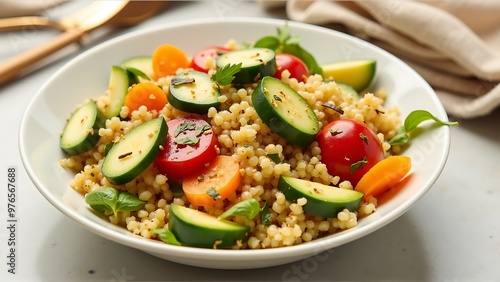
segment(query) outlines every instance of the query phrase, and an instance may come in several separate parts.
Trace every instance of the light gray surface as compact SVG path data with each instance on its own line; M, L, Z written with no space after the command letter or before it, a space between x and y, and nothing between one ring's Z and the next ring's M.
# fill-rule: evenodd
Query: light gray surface
M2 137L0 149L0 177L2 188L0 194L0 281L177 281L181 280L252 281L258 280L323 281L339 280L360 281L374 280L411 281L497 281L500 277L500 227L497 202L500 197L500 175L498 170L500 157L499 109L487 117L474 120L460 120L461 126L452 128L452 140L449 160L441 176L429 193L407 213L389 225L366 237L311 258L291 264L256 270L229 271L204 269L171 263L104 239L82 228L57 211L41 196L25 174L18 153L18 128L24 109L39 87L61 66L79 53L103 40L134 30L167 22L192 18L244 16L265 17L284 17L283 13L262 11L254 2L227 0L218 0L193 3L173 3L164 13L137 26L116 31L111 34L99 30L83 49L69 48L58 60L20 80L0 88L0 106ZM8 250L6 171L8 166L16 166L18 171L17 213L18 225L16 240L17 246L16 275L9 274L6 267ZM43 30L25 30L0 34L0 60L51 37L55 32ZM53 15L64 13L70 7L53 10Z

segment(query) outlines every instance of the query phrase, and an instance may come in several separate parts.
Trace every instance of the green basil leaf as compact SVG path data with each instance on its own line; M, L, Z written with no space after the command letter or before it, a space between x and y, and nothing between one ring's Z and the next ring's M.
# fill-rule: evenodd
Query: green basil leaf
M116 210L119 211L136 211L138 210L145 205L146 202L141 200L136 196L127 192L123 191L120 191L118 195L118 199L116 205Z
M150 80L149 76L145 74L145 73L140 70L136 68L130 67L125 67L126 70L129 75L129 77L132 76L135 82L138 82L138 79L136 78L142 78L146 80Z
M314 56L297 44L288 44L283 46L283 53L287 53L295 56L301 59L307 66L311 74L318 74L322 75L323 71L319 64L317 62Z
M404 128L404 126L401 126L396 133L394 137L389 140L388 143L391 145L403 145L409 143L410 139L409 135L406 132Z
M85 202L93 209L99 212L103 213L106 211L110 211L116 214L116 203L117 205L119 191L115 188L109 187L104 187L104 188L88 193L85 198Z
M154 229L151 231L155 234L157 234L160 239L167 244L176 245L180 246L181 244L177 239L175 236L169 229L162 228L160 229Z
M271 214L269 210L268 203L269 202L265 201L264 205L261 210L259 214L260 216L260 224L264 225L265 226L269 226L271 222Z
M394 137L389 140L389 144L394 145L402 145L406 144L410 142L410 138L409 133L416 128L423 122L429 120L434 120L438 125L455 126L460 124L457 122L446 122L440 120L429 112L425 110L415 110L410 113L405 119L403 126L399 128Z
M271 36L266 36L261 38L254 43L254 47L263 48L267 48L273 50L278 50L280 47L280 41L277 37Z
M445 122L440 120L429 112L425 110L415 110L408 115L404 122L404 127L406 132L408 133L410 132L417 127L422 122L428 120L433 120L440 125L446 125L451 126L458 125L458 122Z
M253 198L252 198L245 200L238 203L234 205L229 209L219 216L218 218L222 219L226 218L230 216L241 215L245 216L249 219L253 219L260 211L260 206L258 201Z

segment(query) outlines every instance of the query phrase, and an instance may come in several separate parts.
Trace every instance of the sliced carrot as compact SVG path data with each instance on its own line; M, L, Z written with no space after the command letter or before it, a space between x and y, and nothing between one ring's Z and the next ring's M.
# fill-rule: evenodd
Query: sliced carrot
M411 168L411 158L407 156L391 156L375 164L369 171L364 174L354 189L365 194L365 198L371 195L376 198L398 183L407 175Z
M223 200L230 196L238 187L241 181L241 175L239 171L239 162L230 156L218 155L210 164L209 166L199 173L193 176L186 178L182 181L182 187L186 197L190 203L199 206L213 205L217 201Z
M155 110L159 111L164 107L167 102L167 97L165 92L157 85L152 83L146 82L140 82L142 83L135 84L130 88L125 98L124 105L129 108L129 115L131 115L133 111L138 109L140 106L145 105L149 111L151 110Z
M158 78L164 77L170 75L174 75L179 68L185 68L189 67L189 60L185 53L180 49L173 45L168 44L164 44L156 48L153 54L152 59L152 63L155 76Z

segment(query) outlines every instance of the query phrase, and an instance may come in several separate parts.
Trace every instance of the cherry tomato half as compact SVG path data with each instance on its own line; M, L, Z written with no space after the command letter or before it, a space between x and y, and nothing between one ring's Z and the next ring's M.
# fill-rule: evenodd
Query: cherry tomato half
M316 139L321 150L322 161L326 166L331 175L340 177L342 181L349 180L354 187L363 175L372 167L384 158L384 152L381 144L374 132L363 123L350 119L339 119L328 124L321 130Z
M224 53L232 50L229 49L221 46L211 46L200 50L194 55L191 61L190 67L198 71L207 73L209 69L209 67L206 61L210 59L214 59L218 58L221 53Z
M277 70L274 77L281 79L282 72L286 69L290 72L290 77L295 78L299 81L304 81L305 78L309 76L309 71L306 64L302 60L295 56L290 54L282 53L278 53L280 54L276 54L276 58Z
M168 134L166 143L163 149L156 158L154 163L160 172L167 175L170 180L178 180L192 175L205 168L206 164L214 160L217 155L216 148L218 141L210 126L205 120L197 118L177 118L167 122L168 128Z

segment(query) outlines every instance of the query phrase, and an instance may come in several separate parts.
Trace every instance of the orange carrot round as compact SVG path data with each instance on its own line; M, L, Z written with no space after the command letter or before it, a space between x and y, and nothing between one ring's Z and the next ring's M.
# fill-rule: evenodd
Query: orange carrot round
M167 97L165 92L157 85L152 83L146 82L142 82L132 86L129 90L125 98L124 105L129 108L129 116L135 110L136 110L142 105L146 106L148 110L155 110L159 111L164 107L167 102Z
M378 197L385 192L398 183L407 175L411 168L411 158L407 156L391 156L375 164L368 172L364 174L358 183L355 187L355 190L365 194L365 198L371 195L374 197Z
M198 206L203 206L212 205L217 201L223 200L230 196L238 187L241 181L241 177L239 163L233 157L222 155L218 155L210 164L209 166L196 175L186 178L182 182L182 187L185 195L189 202Z
M176 74L176 71L180 68L185 68L189 67L189 60L185 53L180 49L173 45L168 44L164 44L156 48L153 54L152 59L152 63L155 76L158 78Z

